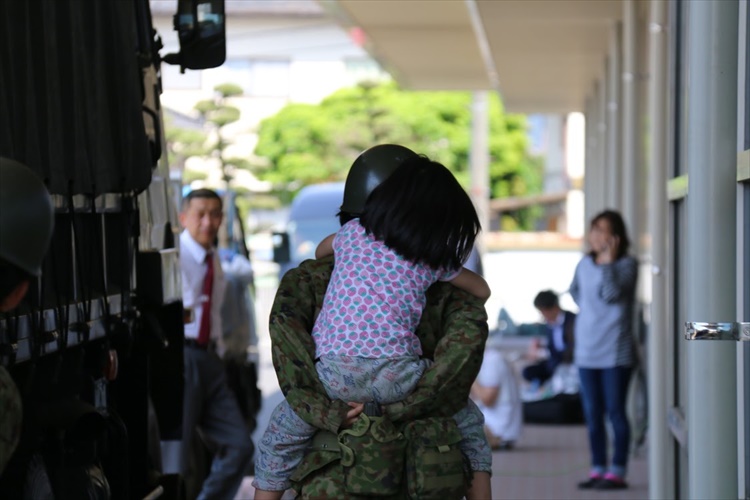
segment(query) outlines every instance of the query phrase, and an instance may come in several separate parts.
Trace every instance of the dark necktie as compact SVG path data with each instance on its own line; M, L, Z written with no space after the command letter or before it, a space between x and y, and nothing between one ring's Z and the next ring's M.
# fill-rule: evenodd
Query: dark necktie
M207 253L205 258L206 270L203 286L202 296L206 298L202 305L201 322L197 342L201 345L207 345L210 339L211 315L211 300L214 274L212 253Z

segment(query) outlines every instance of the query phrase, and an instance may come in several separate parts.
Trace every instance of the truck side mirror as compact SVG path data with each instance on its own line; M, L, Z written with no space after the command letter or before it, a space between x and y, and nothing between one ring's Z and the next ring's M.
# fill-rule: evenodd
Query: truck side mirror
M204 69L218 67L226 60L225 22L224 0L178 0L178 10L174 17L174 28L178 33L180 48L180 52L165 55L163 59L166 63L180 66L183 73L185 68L192 69Z
M273 261L279 264L285 264L291 261L289 234L285 232L272 232L273 256Z

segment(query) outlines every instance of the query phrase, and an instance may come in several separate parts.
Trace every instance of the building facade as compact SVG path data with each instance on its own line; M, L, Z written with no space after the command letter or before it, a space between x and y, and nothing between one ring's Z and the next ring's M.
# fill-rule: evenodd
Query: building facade
M650 498L750 498L750 342L750 273L750 13L747 0L557 0L482 2L403 1L370 3L353 0L328 1L343 27L356 27L366 33L366 49L408 89L458 89L500 93L508 111L531 113L584 113L586 126L583 226L600 210L613 207L625 216L641 266L639 296L643 307L648 375Z

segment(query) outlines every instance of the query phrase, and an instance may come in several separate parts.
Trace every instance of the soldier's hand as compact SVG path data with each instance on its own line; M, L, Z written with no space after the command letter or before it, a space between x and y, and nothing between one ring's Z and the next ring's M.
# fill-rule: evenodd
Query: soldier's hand
M347 412L345 421L342 423L341 428L350 428L358 417L363 411L364 407L364 403L347 402L347 404L352 408Z

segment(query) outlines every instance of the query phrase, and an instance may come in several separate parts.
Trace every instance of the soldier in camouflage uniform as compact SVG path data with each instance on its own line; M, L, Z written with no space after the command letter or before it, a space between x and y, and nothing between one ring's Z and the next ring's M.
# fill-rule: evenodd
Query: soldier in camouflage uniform
M52 235L53 227L53 211L50 197L42 181L27 167L13 160L0 157L0 312L8 312L15 308L26 294L31 280L41 274L41 265ZM4 469L19 442L22 418L21 398L14 382L5 367L0 366L0 474Z
M479 371L487 330L487 317L482 301L447 283L436 283L427 291L427 301L417 332L424 355L434 363L425 371L414 391L403 400L384 407L386 416L397 426L428 417L450 417L466 406L471 385ZM315 319L321 307L333 266L333 259L329 257L318 260L309 260L285 274L279 287L270 318L273 359L282 391L296 415L312 426L337 434L352 417L352 409L345 401L329 400L315 369L315 345L310 335ZM338 461L341 455L335 445L319 444L314 441L310 451L292 478L303 497L357 498L345 489L343 469ZM356 207L352 208L352 197L362 206L367 194L399 165L401 150L414 154L405 148L390 145L371 148L357 159L347 180L343 212L357 213ZM490 462L473 460L469 457L474 474L472 495L478 498L490 498L489 484ZM353 194L353 183L362 191ZM394 496L407 497L405 490ZM476 491L480 484L483 491Z

